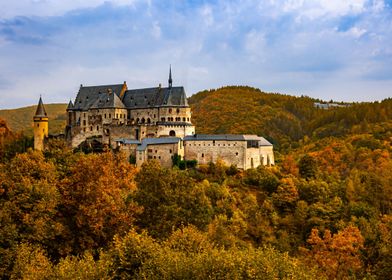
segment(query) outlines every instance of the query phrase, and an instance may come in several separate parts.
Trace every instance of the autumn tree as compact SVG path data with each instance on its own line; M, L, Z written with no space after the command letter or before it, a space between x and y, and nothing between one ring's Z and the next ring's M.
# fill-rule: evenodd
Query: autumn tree
M316 160L311 156L312 155L306 154L300 160L298 164L299 172L300 176L306 179L312 178L316 176L317 168L317 164Z
M120 234L128 230L133 223L135 214L140 210L130 198L136 187L134 182L135 168L128 163L124 157L107 152L102 154L92 154L80 156L78 160L70 171L70 175L62 180L59 184L59 189L61 197L61 203L59 206L59 214L63 223L66 227L66 234L63 241L62 254L72 253L77 254L89 249L96 249L106 246L116 233Z
M56 241L63 231L63 226L56 220L57 209L59 202L59 195L55 186L56 180L56 171L53 164L46 162L41 152L31 150L27 153L18 155L8 163L0 167L0 221L1 225L0 230L0 251L1 273L7 275L7 270L12 267L16 246L22 242L28 242L34 245L44 246L52 255L56 250Z
M192 224L201 229L205 228L211 220L212 212L212 206L205 192L207 187L202 183L197 183L182 171L171 170L162 168L157 161L149 161L143 165L136 178L138 188L135 194L135 199L139 205L143 207L143 211L138 217L138 225L143 228L147 229L153 237L165 237L169 235L173 229L183 225Z
M331 234L330 230L325 230L323 238L320 237L318 229L314 228L311 233L307 241L311 248L310 250L304 250L303 252L307 261L321 268L330 279L346 279L350 276L353 276L362 266L360 255L360 251L364 246L364 240L358 228L354 226L349 226L335 234Z

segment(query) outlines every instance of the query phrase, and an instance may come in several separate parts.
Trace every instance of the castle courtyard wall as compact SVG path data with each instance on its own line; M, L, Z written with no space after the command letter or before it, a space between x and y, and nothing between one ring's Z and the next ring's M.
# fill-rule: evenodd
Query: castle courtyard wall
M223 161L226 165L234 165L242 169L246 169L246 141L224 141L202 140L200 141L184 141L184 151L186 160L197 160L199 164L207 164L210 162L216 163L219 160Z

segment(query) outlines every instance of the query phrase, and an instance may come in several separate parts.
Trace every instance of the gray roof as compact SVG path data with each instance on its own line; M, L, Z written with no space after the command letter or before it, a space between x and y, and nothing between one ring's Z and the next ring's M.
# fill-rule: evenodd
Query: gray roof
M210 134L212 135L206 134L195 134L193 135L185 136L183 141L237 141L246 141L248 140L259 141L260 145L263 146L271 146L273 145L264 138L256 135L246 135L224 134L215 134L217 135Z
M182 87L170 87L164 88L160 87L128 90L124 94L120 99L120 94L124 84L116 84L114 85L88 86L81 86L78 93L72 108L69 107L68 110L79 110L86 111L90 109L107 108L126 108L130 109L137 108L146 108L167 106L182 107L188 107L188 104L184 88Z
M42 98L40 97L36 111L35 115L33 116L36 117L47 117L47 114L42 101Z
M123 98L123 102L127 108L144 108L153 107L172 106L187 107L188 105L184 88L182 87L166 87L168 88L154 87L156 88L135 89L126 91Z
M99 92L97 97L95 101L91 106L90 109L94 109L111 108L125 108L124 104L123 103L119 97L115 93L111 92Z
M139 140L133 139L119 138L121 139L115 139L115 142L119 142L125 144L141 144L141 142Z
M144 151L147 147L149 145L171 144L175 144L182 140L180 139L182 138L174 137L164 137L160 138L144 138L142 141L141 145L137 147L137 150L140 151Z
M81 85L81 86L77 95L73 109L74 110L81 110L86 111L91 108L92 105L99 99L100 93L105 94L109 92L116 93L114 94L119 95L121 92L122 88L124 84L117 84L113 85L90 86L85 87Z
M71 99L68 105L66 110L68 111L73 109L74 105L73 104Z

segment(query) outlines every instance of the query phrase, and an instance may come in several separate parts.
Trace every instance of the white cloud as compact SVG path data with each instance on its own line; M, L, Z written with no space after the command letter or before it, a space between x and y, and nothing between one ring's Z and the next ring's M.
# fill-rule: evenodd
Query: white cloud
M355 27L350 28L346 33L355 38L359 38L365 34L366 34L367 30L365 29L360 28L353 26Z
M57 16L62 15L67 12L78 9L87 8L92 8L96 7L105 3L110 3L114 5L132 5L139 0L74 0L70 1L66 0L19 0L15 1L5 0L0 0L0 12L1 10L0 18L11 18L17 16Z
M201 12L201 16L203 17L204 23L207 27L212 26L214 23L214 19L212 10L211 6L207 5L206 5L202 7Z
M74 96L79 84L121 83L126 80L130 88L147 87L167 83L168 64L172 63L175 85L185 85L188 95L201 90L232 84L243 84L261 88L268 91L296 94L305 94L326 99L358 100L372 97L373 92L377 92L377 98L390 96L387 86L391 85L392 61L392 29L390 22L391 13L381 0L357 1L316 0L266 1L246 0L189 2L185 1L170 1L163 3L149 0L111 1L115 5L103 6L104 0L83 1L35 0L6 1L0 0L0 9L10 14L27 16L33 14L46 16L58 14L62 16L0 20L0 89L3 84L0 102L0 107L16 107L36 103L37 96L42 93L48 102L66 102ZM97 9L80 10L76 13L63 13L84 7L97 7ZM43 38L37 44L33 38ZM132 4L132 8L119 6ZM369 93L370 85L375 89Z
M161 28L158 21L154 21L153 24L151 31L152 36L156 39L160 39L161 37Z

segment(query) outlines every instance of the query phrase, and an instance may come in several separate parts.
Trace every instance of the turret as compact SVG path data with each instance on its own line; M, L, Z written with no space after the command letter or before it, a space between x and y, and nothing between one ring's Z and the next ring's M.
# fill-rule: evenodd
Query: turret
M42 100L42 98L40 97L36 112L33 118L34 124L34 149L39 150L43 150L44 148L44 141L47 136L48 138L48 118Z

